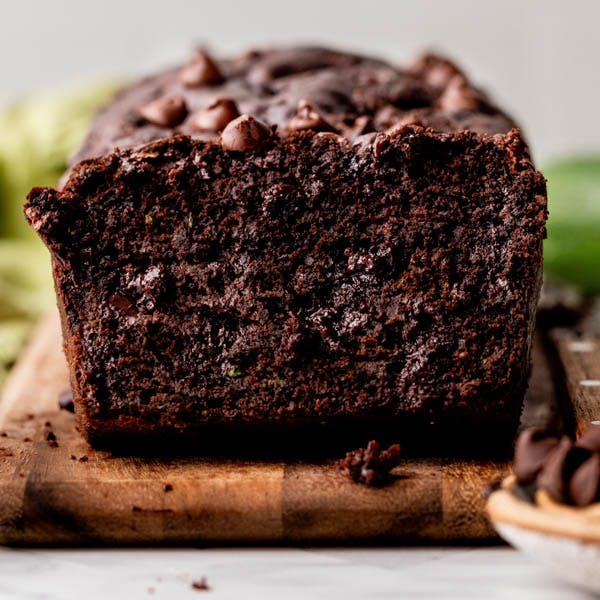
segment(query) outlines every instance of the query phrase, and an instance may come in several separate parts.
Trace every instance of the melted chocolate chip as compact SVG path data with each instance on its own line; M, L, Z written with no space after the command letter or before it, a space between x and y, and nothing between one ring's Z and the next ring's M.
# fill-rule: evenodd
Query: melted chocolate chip
M518 482L521 484L525 484L535 480L541 470L545 460L552 450L558 445L559 441L556 437L549 437L539 430L534 428L530 428L523 431L519 436L516 443L513 469Z
M311 130L319 132L320 131L336 131L335 127L325 120L312 104L305 100L301 100L298 104L297 113L289 122L287 127L288 131L292 131Z
M182 123L188 113L185 101L182 96L164 96L142 106L138 109L141 116L149 122L160 127L174 127Z
M220 132L233 120L239 116L239 111L234 101L230 98L220 98L211 104L206 108L195 113L191 118L191 126L194 130L202 132Z
M242 152L240 151L255 150L260 148L268 142L272 135L271 129L264 123L256 119L249 115L244 114L230 122L225 128L221 135L221 143L224 150Z
M224 78L216 62L205 52L201 51L197 51L194 57L180 72L180 80L186 87L195 87L205 85L215 85L221 83Z

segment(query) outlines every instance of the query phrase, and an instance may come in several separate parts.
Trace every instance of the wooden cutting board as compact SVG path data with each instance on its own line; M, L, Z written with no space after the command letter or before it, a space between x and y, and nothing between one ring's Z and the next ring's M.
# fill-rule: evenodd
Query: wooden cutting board
M154 544L220 542L342 542L378 540L436 542L491 540L496 537L485 516L483 491L486 485L501 478L509 470L506 462L452 460L407 460L395 471L398 475L392 485L377 490L349 482L332 463L272 462L186 458L166 460L120 457L90 449L75 428L74 415L58 409L57 397L68 385L57 316L52 314L41 323L4 388L0 408L0 544ZM590 408L600 396L600 388L588 383L600 378L599 345L593 340L573 342L567 335L555 339L554 359L559 359L566 372L565 387L572 396L584 396L586 408L576 413L580 421L600 419L600 410ZM555 416L556 398L548 356L536 341L533 376L524 416L529 423L542 423ZM56 436L57 446L47 440L50 430Z

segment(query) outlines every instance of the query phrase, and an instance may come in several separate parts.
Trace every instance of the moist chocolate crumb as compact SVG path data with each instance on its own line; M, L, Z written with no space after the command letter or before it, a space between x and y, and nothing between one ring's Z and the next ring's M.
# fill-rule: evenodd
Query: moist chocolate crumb
M74 406L72 392L69 388L60 393L58 397L58 404L60 409L65 410L69 412L74 413Z
M196 443L218 428L261 436L262 428L286 435L322 427L358 428L371 418L390 428L434 427L460 443L457 423L512 440L527 382L531 326L537 298L546 212L544 180L531 164L526 145L510 119L457 78L439 106L442 93L459 71L432 57L415 73L369 58L314 47L265 51L237 61L218 61L224 83L206 86L206 57L195 59L180 84L181 69L170 70L127 87L99 116L59 190L37 187L29 194L25 216L52 252L58 301L64 312L65 346L78 349L69 361L82 432L94 446L137 448L138 439L162 452L171 447L166 438ZM243 113L218 132L224 120L198 131L198 114L220 98L230 98ZM343 136L314 130L327 128L323 120ZM286 131L295 113L298 119L291 135Z
M400 463L400 459L401 449L399 444L392 445L387 449L382 451L378 442L372 439L368 444L366 449L360 448L347 453L345 458L338 463L339 467L352 481L370 486L382 486L389 483L393 480L389 472Z
M196 580L192 581L191 585L192 589L199 591L209 591L210 589L209 585L207 583L206 577L202 576L199 580Z
M173 491L173 487L172 484L166 483L168 484L165 484L163 489L164 489L165 492L169 492Z

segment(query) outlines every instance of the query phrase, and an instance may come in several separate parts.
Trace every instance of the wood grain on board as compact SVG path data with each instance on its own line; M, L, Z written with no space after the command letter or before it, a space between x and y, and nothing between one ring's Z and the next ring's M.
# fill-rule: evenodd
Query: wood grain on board
M600 423L600 340L596 338L576 335L567 330L557 330L551 335L551 339L556 349L564 375L566 390L573 406L577 435L581 434L589 424L596 421Z
M351 483L335 467L334 462L315 463L185 458L163 460L115 456L90 449L76 430L74 415L57 409L57 395L69 385L56 316L52 315L41 323L6 385L0 403L0 429L7 437L0 437L0 544L107 544L237 542L341 542L383 540L432 542L490 540L496 537L484 513L483 487L507 474L507 462L430 459L406 459L394 473L398 475L392 484L379 490ZM553 392L547 385L549 367L537 346L533 381L526 407L533 421L548 419L548 400ZM50 431L56 436L57 446L47 440Z

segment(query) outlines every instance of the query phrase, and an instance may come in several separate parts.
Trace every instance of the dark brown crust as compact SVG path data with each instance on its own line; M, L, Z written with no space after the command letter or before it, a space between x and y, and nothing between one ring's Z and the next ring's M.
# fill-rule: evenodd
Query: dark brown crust
M423 56L406 70L373 58L317 47L302 47L285 49L255 50L234 59L219 61L219 70L225 76L220 84L189 87L180 81L185 65L148 77L125 88L98 115L88 136L73 160L73 164L87 158L105 155L115 148L138 147L148 142L178 134L190 135L196 139L213 140L218 138L218 131L198 132L194 126L196 112L208 109L216 100L226 98L234 100L240 113L246 113L276 127L280 134L285 134L303 104L308 103L338 132L353 140L361 135L383 131L397 124L417 124L447 132L466 130L489 134L506 133L515 125L511 118L496 107L485 94L473 86L462 71L447 59L433 55ZM188 113L188 119L174 127L162 127L143 119L144 106L160 98L184 98Z
M365 424L394 432L426 426L451 436L463 425L504 432L516 428L528 374L534 313L539 290L546 211L545 181L530 162L526 146L517 130L495 135L455 130L467 122L510 122L482 96L478 112L424 107L433 122L446 121L438 130L400 123L387 132L358 137L311 131L265 136L250 151L229 153L216 141L162 133L157 141L138 146L151 130L145 125L122 141L128 148L77 163L60 191L36 187L29 195L25 215L50 249L78 420L89 440L96 445L199 439L211 431L232 434L308 431L325 424L338 432ZM80 155L102 154L113 142L125 109L171 72L130 89L101 115ZM335 76L358 64L362 73L391 67L346 55L326 55ZM403 86L418 79L433 94L426 72L441 59L432 59L410 76L398 74ZM469 93L463 103L472 103L477 92L462 80L451 85ZM259 117L281 129L267 106ZM334 106L327 123L344 113ZM284 88L286 99L294 85L289 78Z

